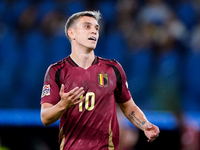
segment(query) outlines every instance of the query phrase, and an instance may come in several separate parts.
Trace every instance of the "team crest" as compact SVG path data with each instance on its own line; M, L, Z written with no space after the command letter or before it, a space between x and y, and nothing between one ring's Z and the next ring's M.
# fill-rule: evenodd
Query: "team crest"
M103 73L99 73L101 74L98 74L98 78L99 86L103 87L101 86L107 86L108 82L108 75Z
M50 95L50 85L44 85L42 91L42 93L41 97L47 96Z

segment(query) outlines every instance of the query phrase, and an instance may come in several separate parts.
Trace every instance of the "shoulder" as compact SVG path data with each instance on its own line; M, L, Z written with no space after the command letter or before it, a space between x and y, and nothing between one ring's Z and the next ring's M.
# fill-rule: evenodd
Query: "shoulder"
M119 63L117 60L113 59L109 59L103 58L98 56L99 62L101 63L113 65L118 65Z
M50 65L49 66L47 69L45 76L45 78L49 78L50 74L52 74L53 75L61 69L65 67L66 65L67 60L68 62L67 57L57 62Z
M121 65L117 60L113 59L107 59L100 57L98 57L100 63L113 67L120 69L120 70L123 69Z
M56 69L56 70L65 66L67 61L68 61L67 57L55 63L51 64L48 68L48 70Z

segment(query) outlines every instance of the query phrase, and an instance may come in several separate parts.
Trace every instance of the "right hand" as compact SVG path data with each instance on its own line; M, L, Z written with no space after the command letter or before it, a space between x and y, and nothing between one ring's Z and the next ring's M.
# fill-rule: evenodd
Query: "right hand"
M81 96L83 95L85 91L84 91L83 87L76 87L70 91L66 93L64 91L64 85L62 84L61 86L60 93L59 93L64 107L68 108L73 107L83 101L85 101L83 100L86 98ZM83 98L80 98L81 97Z

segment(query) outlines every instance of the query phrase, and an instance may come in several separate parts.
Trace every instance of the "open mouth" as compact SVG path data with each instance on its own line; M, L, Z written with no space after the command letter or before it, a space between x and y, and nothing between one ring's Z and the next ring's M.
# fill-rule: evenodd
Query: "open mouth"
M88 40L96 41L96 37L95 37L91 36L93 37L88 38Z

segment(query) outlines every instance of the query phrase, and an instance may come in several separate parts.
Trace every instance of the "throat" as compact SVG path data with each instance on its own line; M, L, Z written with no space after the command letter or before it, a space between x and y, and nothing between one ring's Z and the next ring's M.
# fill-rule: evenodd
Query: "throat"
M78 66L84 69L88 69L91 65L92 64L86 63L82 63Z
M70 59L76 64L76 66L80 67L84 69L88 69L92 64L93 66L94 59L95 61L95 56L93 57L87 57L89 56L85 57L80 55L77 57L72 56L74 55L70 55Z

